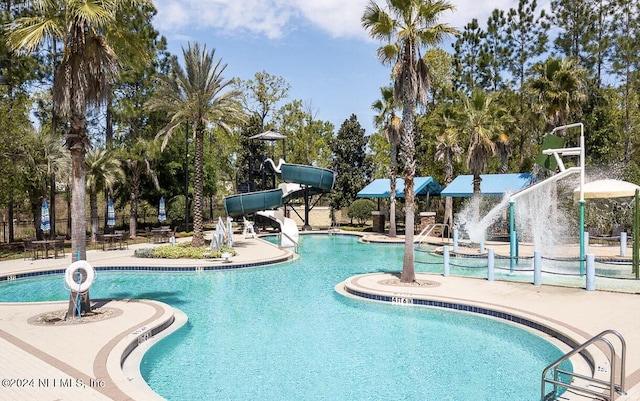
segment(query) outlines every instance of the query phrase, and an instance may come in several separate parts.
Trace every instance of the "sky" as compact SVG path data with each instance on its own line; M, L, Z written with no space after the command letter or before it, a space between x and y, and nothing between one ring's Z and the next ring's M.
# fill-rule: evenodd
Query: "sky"
M182 59L182 49L195 42L206 45L208 50L215 49L215 57L226 63L225 78L253 79L256 73L262 71L284 78L290 86L288 102L297 98L313 111L315 119L332 122L336 130L354 113L367 134L374 133L373 120L375 116L370 105L380 97L380 87L390 84L390 68L382 65L375 55L380 43L371 40L361 25L360 19L369 0L153 0L158 12L154 19L155 28L168 40L169 51ZM505 10L517 7L518 0L449 0L456 8L454 12L444 14L442 20L461 31L466 24L476 17L483 26L494 8ZM446 50L451 50L451 42L441 45Z

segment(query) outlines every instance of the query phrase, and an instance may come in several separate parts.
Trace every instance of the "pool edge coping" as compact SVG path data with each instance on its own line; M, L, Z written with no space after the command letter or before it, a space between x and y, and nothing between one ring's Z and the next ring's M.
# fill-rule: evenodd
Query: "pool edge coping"
M563 347L558 347L563 354L591 338L589 334L578 328L552 318L524 310L503 305L497 305L482 301L434 295L427 296L422 294L409 293L409 287L395 287L398 291L375 289L358 285L357 280L363 277L379 276L384 277L396 277L390 273L370 273L352 276L337 284L333 289L339 294L349 298L373 302L380 302L401 307L408 307L412 306L438 308L464 313L473 313L484 317L501 321L529 331L547 340L552 339L551 343L556 346L562 343ZM582 357L579 364L573 363L575 372L590 375L599 375L597 367L605 356L600 347L595 347L580 353ZM578 400L584 399L569 392L564 392L563 399ZM634 372L627 372L627 391L639 383L628 381ZM442 277L442 276L420 273L420 275Z

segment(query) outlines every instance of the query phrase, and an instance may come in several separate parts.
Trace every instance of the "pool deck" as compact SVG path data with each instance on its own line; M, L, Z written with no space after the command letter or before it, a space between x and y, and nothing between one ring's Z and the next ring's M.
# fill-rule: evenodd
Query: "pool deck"
M91 300L114 313L108 319L87 323L57 326L35 325L32 318L43 313L67 308L67 302L24 303L0 303L0 400L157 400L161 399L146 386L136 368L144 350L185 322L188 317L160 301L125 300ZM562 287L455 277L444 277L438 274L418 274L417 278L433 285L402 287L388 283L397 276L389 273L378 273L346 278L344 283L336 283L336 290L343 293L345 288L366 293L393 297L397 299L416 298L459 305L467 305L495 311L533 321L562 332L579 343L606 329L618 330L627 342L626 396L615 398L621 401L640 401L640 320L636 317L640 309L640 282L636 294ZM193 268L223 265L224 260L162 260L133 258L134 249L152 246L148 244L129 245L127 250L88 250L86 259L95 267L122 266L157 266ZM260 239L237 239L235 248L238 253L226 266L245 265L290 259L292 254ZM21 260L0 262L0 278L37 271L64 270L72 262L68 253L65 258L29 261ZM615 255L616 247L602 247L601 253ZM139 344L123 364L121 358ZM402 236L392 240L381 236L384 241L403 242Z

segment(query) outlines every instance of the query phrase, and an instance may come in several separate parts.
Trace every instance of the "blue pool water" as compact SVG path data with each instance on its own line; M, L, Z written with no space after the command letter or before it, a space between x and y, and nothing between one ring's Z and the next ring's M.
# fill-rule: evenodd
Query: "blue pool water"
M334 285L353 275L370 272L397 270L402 266L402 246L360 244L352 236L301 236L300 259L275 266L240 270L197 273L99 273L91 293L93 298L116 297L156 299L180 308L189 316L189 323L153 347L144 357L140 368L150 387L169 400L205 399L210 400L488 400L538 400L540 396L540 375L543 368L561 355L560 350L545 340L525 330L488 318L444 310L389 305L349 299L335 293ZM61 275L0 284L0 301L64 300L68 298Z

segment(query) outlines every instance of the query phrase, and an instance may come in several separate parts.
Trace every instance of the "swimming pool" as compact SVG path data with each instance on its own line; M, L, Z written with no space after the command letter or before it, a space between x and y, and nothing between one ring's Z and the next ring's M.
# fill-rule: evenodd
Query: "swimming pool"
M402 245L361 245L353 236L301 236L300 259L289 263L253 269L196 273L98 273L91 297L149 298L165 302L183 310L190 318L185 326L153 347L144 357L140 368L150 387L169 400L198 399L229 400L539 400L541 370L561 355L561 351L545 340L517 327L479 316L428 308L412 308L353 300L334 293L334 285L355 274L398 269L402 263ZM64 300L68 296L58 275L0 284L0 301Z

